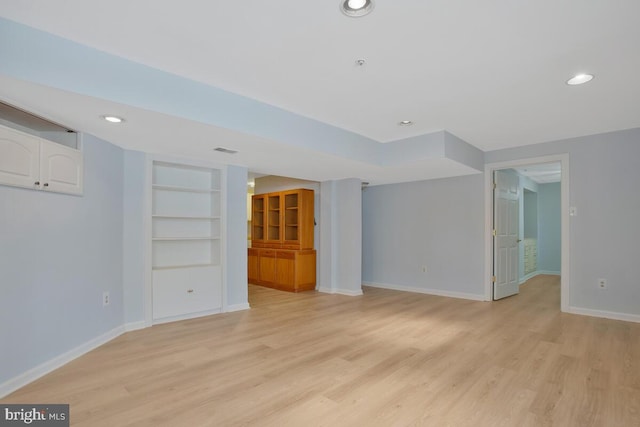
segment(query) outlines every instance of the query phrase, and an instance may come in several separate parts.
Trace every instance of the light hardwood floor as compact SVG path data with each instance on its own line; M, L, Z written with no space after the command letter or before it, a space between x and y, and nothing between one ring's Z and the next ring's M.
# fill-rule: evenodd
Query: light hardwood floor
M523 286L520 295L492 303L469 301L365 287L362 298L311 293L291 294L250 285L251 310L174 323L125 334L1 400L5 403L70 403L72 425L79 426L305 426L640 426L640 324L559 313L559 278L539 275Z

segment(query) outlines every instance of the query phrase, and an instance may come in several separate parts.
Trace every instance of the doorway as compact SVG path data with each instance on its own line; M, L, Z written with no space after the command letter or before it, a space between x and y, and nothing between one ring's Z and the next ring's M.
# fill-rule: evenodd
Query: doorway
M519 185L519 204L513 201L502 203L502 207L509 205L516 209L519 218L517 231L514 231L513 212L509 213L504 209L495 207L496 203L494 196L494 177L497 171L507 171L512 175L525 176L523 181L528 182L531 178L526 176L538 174L536 178L546 184L553 182L554 178L550 177L550 172L560 166L559 182L555 188L559 187L560 197L560 217L555 232L559 242L560 259L558 263L560 276L561 311L567 311L569 306L570 279L569 274L569 162L568 155L558 155L488 164L485 168L485 300L489 301L517 293L519 289L519 285L527 279L524 267L527 262L530 269L532 261L531 248L537 243L530 237L528 242L529 260L525 259L524 201L525 185ZM494 229L499 234L496 228L496 213L500 213L502 209L502 222L506 224L507 231L502 230L502 237L494 236ZM553 267L553 271L546 269L538 270L536 274L545 273L558 274L557 267ZM514 195L503 189L502 194L508 198ZM503 215L508 215L513 219L505 220ZM499 247L497 243L498 238L502 239ZM529 193L529 203L533 199ZM531 226L528 231L531 237ZM513 186L513 181L507 185ZM532 191L530 185L528 191Z

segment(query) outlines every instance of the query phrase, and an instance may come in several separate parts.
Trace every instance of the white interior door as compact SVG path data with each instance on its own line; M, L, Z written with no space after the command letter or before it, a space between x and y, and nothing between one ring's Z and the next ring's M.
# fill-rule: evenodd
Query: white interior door
M493 299L496 300L519 293L518 265L519 255L518 235L519 229L519 177L514 171L494 171L494 268Z

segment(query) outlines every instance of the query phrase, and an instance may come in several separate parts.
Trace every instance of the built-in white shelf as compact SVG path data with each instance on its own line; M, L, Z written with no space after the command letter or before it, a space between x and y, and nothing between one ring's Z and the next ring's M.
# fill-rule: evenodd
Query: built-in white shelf
M222 275L221 270L222 246L222 171L218 169L174 163L154 161L152 167L152 198L151 227L153 302L153 320L162 322L172 318L220 309L222 298Z
M203 193L217 193L221 191L219 189L207 188L203 188L183 187L179 186L159 185L154 184L152 189L158 190L173 191L180 192Z
M181 241L202 240L217 240L220 238L218 237L208 236L206 237L155 237L151 239L154 241Z
M157 267L153 267L153 270L163 270L182 269L194 268L203 267L209 267L216 266L213 264L191 264L187 265L172 265Z
M189 220L218 220L222 218L219 216L185 216L163 215L152 215L152 218L167 219L173 219L182 220L180 219Z

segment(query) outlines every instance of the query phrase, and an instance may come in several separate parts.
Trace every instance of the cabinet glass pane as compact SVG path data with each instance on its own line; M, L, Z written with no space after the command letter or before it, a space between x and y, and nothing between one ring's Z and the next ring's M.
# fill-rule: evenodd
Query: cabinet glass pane
M267 238L269 240L280 240L280 196L268 196L268 206L267 219L268 223Z
M285 196L285 208L297 208L298 206L298 194L289 194Z
M263 240L264 238L264 227L260 225L253 225L252 232L252 239L255 240Z
M284 240L291 241L297 241L298 239L298 226L290 226L288 224L285 228L285 235Z

